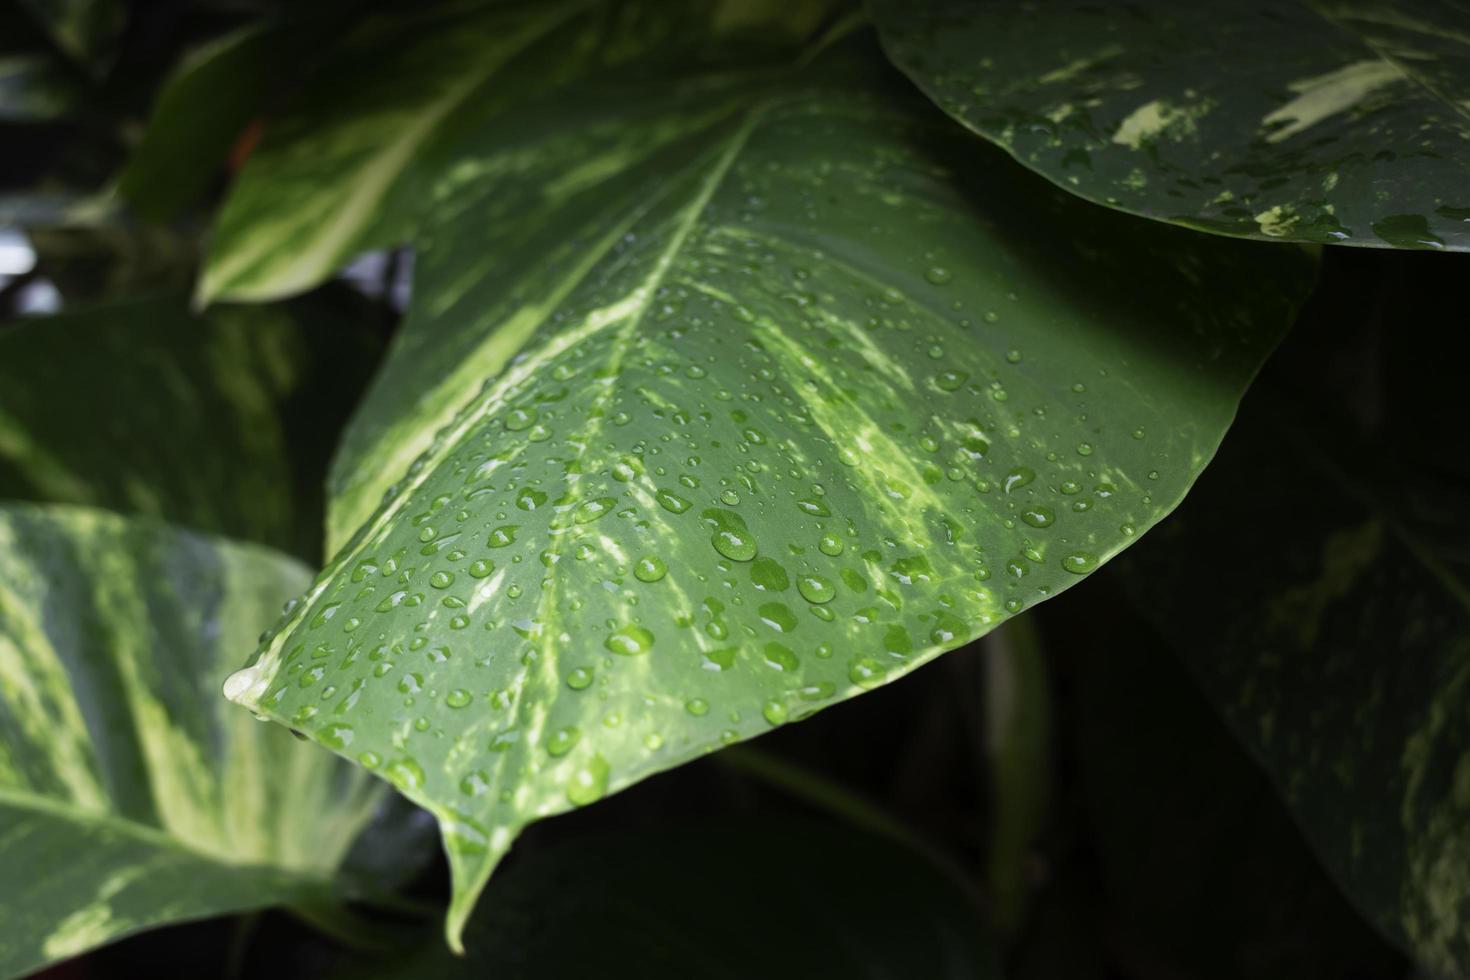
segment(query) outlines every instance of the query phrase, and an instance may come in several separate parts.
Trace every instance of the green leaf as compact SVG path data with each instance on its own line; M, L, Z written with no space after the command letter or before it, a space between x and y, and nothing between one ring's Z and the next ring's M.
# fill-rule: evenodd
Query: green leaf
M1383 0L1365 5L1333 0L1256 4L1242 0L1205 4L1149 2L1126 7L1075 0L1033 5L959 0L869 0L893 60L947 112L1069 192L1128 212L1212 232L1254 238L1417 249L1470 249L1470 112L1470 75L1462 53L1470 17L1447 3Z
M341 456L345 513L355 518L387 479L408 472L228 691L235 700L330 743L344 723L356 732L349 753L436 814L445 833L456 886L448 930L454 941L489 873L520 827L893 679L1080 579L1172 509L1214 450L1245 384L1282 331L1311 277L1308 256L1168 230L1074 202L965 136L918 99L886 89L881 58L866 46L811 72L596 78L529 106L461 146L464 173L424 233L413 310Z
M82 508L13 506L0 509L0 828L0 861L7 883L0 891L0 975L11 977L149 926L328 894L333 870L380 794L362 773L227 704L218 694L219 678L281 601L310 580L306 568L278 554Z
M352 320L357 311L325 295L273 308L218 308L201 317L190 315L182 295L167 295L17 322L0 332L0 498L82 504L159 517L192 527L287 548L307 557L319 554L321 487L326 459L345 414L373 364L377 342Z
M811 28L829 4L826 0L798 0L780 5L733 0L696 6L672 0L613 3L591 0L441 5L415 14L393 13L371 17L344 39L301 97L271 123L232 190L218 220L199 291L200 299L256 300L287 295L319 283L359 252L407 240L439 175L456 172L459 162L447 147L464 128L474 128L552 84L600 65L619 64L659 49L682 50L713 34L746 37L776 20L775 36L785 41Z
M139 215L154 221L166 220L204 195L218 175L219 167L256 112L260 112L272 79L282 71L279 62L272 62L285 42L281 31L257 24L217 39L191 54L168 80L154 101L152 116L141 144L133 153L119 181L118 192Z
M395 959L348 971L343 976L373 980L494 977L498 980L533 980L623 973L615 965L636 965L636 975L646 979L756 976L777 980L818 977L916 977L979 980L1000 975L991 941L966 893L904 848L878 837L843 828L788 821L743 828L720 825L689 831L593 836L532 853L491 884L468 933L469 956L453 957L436 938Z
M1470 974L1470 664L1470 555L1464 530L1468 469L1452 433L1435 420L1459 420L1463 402L1457 368L1446 362L1430 326L1462 288L1464 268L1458 262L1427 270L1412 263L1393 272L1404 284L1386 293L1364 290L1353 280L1376 281L1371 267L1352 266L1324 280L1326 303L1282 355L1289 358L1258 396L1253 393L1218 462L1180 513L1123 566L1131 590L1163 631L1237 734L1271 777L1327 868L1366 916L1417 958L1431 976ZM1364 330L1365 314L1377 308L1389 313L1381 328ZM1178 589L1178 570L1188 567L1190 589Z

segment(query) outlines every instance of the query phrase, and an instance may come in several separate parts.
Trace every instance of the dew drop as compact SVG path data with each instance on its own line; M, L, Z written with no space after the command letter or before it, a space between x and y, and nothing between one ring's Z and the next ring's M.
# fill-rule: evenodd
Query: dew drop
M656 582L664 578L667 573L666 563L659 557L650 555L639 558L634 567L634 576L640 581L646 583Z
M608 635L604 642L604 647L613 653L624 656L635 656L647 653L654 644L654 635L647 629L636 624L628 624Z

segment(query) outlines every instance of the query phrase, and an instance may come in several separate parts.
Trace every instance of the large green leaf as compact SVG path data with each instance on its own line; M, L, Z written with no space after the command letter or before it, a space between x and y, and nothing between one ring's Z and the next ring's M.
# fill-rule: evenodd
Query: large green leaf
M349 405L361 389L379 346L345 297L316 296L281 308L218 308L201 317L189 314L184 296L177 294L94 307L80 312L20 321L0 332L0 499L83 504L160 517L179 524L287 548L307 557L319 554L322 482L326 459Z
M750 828L716 825L699 829L594 836L534 852L491 884L469 931L470 956L454 957L437 937L398 957L346 971L343 978L425 980L492 977L498 980L558 980L576 976L637 977L647 980L758 976L772 980L802 980L822 976L857 978L925 977L934 980L980 980L999 976L995 952L967 893L912 853L880 837L829 826L775 819Z
M290 294L320 282L360 251L406 240L417 221L431 177L459 163L445 143L560 79L669 48L681 49L712 33L739 38L775 22L779 38L809 30L828 4L825 0L800 0L782 5L734 0L694 5L677 0L524 0L480 3L442 5L408 16L401 11L370 17L335 47L331 59L316 72L313 84L283 114L271 120L265 138L241 174L220 215L199 291L202 299L261 299Z
M488 875L521 826L895 678L1078 580L1168 512L1213 453L1243 387L1284 328L1310 277L1308 256L1179 232L1088 207L1028 176L902 91L890 92L878 53L863 46L805 73L593 79L505 118L463 147L464 181L442 188L443 207L424 237L413 311L343 453L347 514L395 474L407 473L226 693L379 771L439 818L456 883L448 930L456 937Z
M17 506L0 509L0 858L5 884L0 890L0 975L13 976L148 926L280 902L322 899L338 860L370 812L378 791L363 774L276 726L262 726L218 697L218 680L285 597L310 579L305 567L274 553L85 509Z
M1449 0L1301 0L1267 5L1238 0L1183 4L1154 0L1123 6L1077 0L1032 4L987 0L870 0L893 59L949 113L1061 187L1093 201L1150 217L1229 235L1380 247L1470 249L1470 64L1465 53L1470 14Z
M1123 565L1131 587L1279 789L1323 861L1358 907L1436 976L1470 975L1470 553L1464 520L1470 468L1455 454L1456 426L1462 410L1458 375L1427 328L1461 290L1465 268L1458 262L1394 270L1403 286L1376 294L1353 281L1380 282L1372 267L1352 266L1323 284L1332 287L1301 338L1294 337L1286 365L1250 400L1213 470L1178 516ZM1362 330L1363 316L1377 308L1387 312L1382 329ZM1188 565L1190 589L1177 588L1177 570Z

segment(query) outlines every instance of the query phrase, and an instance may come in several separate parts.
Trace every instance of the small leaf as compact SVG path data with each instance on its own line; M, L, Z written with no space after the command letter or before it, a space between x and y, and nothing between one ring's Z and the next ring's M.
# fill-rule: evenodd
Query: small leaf
M1462 45L1470 20L1448 5L1389 0L1364 6L1331 0L1261 4L1238 0L1207 4L1148 2L1127 7L1074 0L1037 4L943 0L871 0L870 5L894 61L948 113L1060 186L1099 204L1201 230L1252 238L1400 248L1470 250L1470 122L1465 107L1470 85Z
M1311 276L1307 256L1164 229L1082 204L1028 176L902 91L887 91L878 52L860 44L804 72L597 78L501 120L461 148L466 173L494 173L505 158L523 160L522 172L459 183L425 232L412 313L340 456L336 527L366 523L232 688L243 705L312 734L339 706L300 684L317 667L309 651L330 649L322 681L362 695L343 710L362 721L350 752L439 817L455 878L449 932L455 938L487 876L520 827L898 677L1077 581L1157 521L1178 501L1213 452L1243 387L1287 323ZM376 514L367 503L401 475Z
M280 601L310 579L304 566L271 552L82 508L11 506L0 509L0 828L0 858L5 884L0 892L0 976L15 976L150 926L278 903L328 897L334 869L380 794L361 773L275 726L263 726L219 697L219 679Z

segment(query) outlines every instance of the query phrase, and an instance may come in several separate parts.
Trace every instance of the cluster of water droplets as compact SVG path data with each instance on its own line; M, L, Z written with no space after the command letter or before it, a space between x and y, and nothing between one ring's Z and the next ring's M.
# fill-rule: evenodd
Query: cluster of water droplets
M1107 367L1065 372L1028 344L1027 312L1003 279L965 284L956 258L939 249L916 255L897 232L944 216L939 204L913 199L873 175L914 164L862 151L874 174L840 183L864 205L907 216L887 238L860 227L855 255L833 255L761 230L777 186L786 197L779 212L822 222L839 175L807 160L740 164L661 282L641 296L636 282L675 232L668 225L627 240L597 290L569 299L559 329L574 329L630 295L622 315L566 344L550 329L411 473L394 517L355 548L279 641L280 667L258 703L454 816L451 847L481 849L496 806L521 815L599 799L610 782L807 715L841 696L886 682L939 650L959 645L1094 568L1151 500L1142 473L1121 474L1108 463L1110 445L1146 442L1145 430L1112 432L1090 418L1089 387L1112 384ZM890 285L860 271L863 249L877 249L899 272Z

